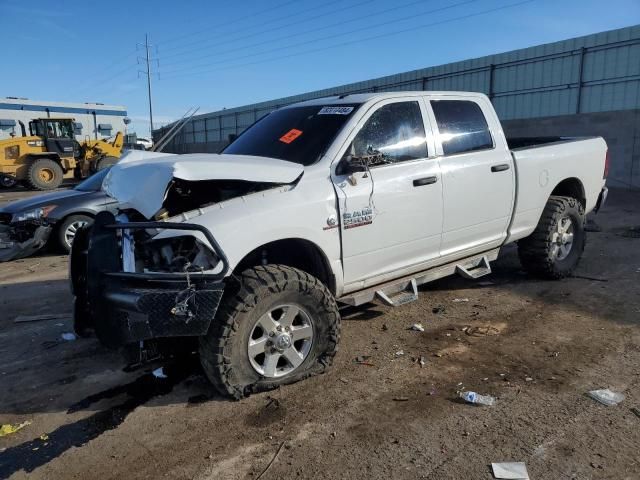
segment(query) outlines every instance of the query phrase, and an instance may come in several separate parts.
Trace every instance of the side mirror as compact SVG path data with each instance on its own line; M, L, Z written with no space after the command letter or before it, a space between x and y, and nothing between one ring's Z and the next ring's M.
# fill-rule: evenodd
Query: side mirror
M356 172L366 172L367 170L365 166L359 158L349 154L344 156L338 164L336 168L336 175L349 175Z

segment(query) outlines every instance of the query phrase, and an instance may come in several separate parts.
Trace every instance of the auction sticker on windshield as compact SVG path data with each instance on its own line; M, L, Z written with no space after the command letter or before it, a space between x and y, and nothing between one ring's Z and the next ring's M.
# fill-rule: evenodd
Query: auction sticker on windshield
M290 130L282 136L279 140L284 143L289 144L295 140L304 133L300 130L294 128Z
M320 115L349 115L355 108L351 106L325 106L317 113Z

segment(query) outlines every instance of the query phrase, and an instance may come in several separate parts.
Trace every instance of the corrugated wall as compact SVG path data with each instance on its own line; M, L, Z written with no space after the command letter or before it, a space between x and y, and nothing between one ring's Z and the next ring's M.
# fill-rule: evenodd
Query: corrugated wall
M215 151L228 142L229 136L238 134L260 117L281 106L313 98L350 93L407 90L459 90L484 92L489 96L502 120L535 118L581 113L590 113L640 108L640 25L625 28L528 48L389 76L226 110L200 115L191 121L166 149L177 153ZM156 139L169 127L153 132Z

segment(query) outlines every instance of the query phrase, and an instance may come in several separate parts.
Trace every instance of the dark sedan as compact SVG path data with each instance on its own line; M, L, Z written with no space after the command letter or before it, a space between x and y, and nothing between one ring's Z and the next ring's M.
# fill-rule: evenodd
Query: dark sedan
M94 216L99 212L105 210L115 210L117 202L101 191L102 182L110 169L104 169L90 177L72 189L58 191L12 202L0 209L0 262L28 256L39 250L49 243L65 252L69 251L78 228L93 221Z

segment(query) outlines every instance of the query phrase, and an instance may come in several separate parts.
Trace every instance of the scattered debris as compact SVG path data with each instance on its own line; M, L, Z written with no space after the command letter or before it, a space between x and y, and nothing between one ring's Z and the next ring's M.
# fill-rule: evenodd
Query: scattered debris
M0 428L0 437L2 437L15 433L25 427L31 424L33 422L29 421L26 421L19 424L11 425L13 424L3 424Z
M42 314L38 315L22 315L18 316L14 319L14 323L21 323L41 321L48 320L63 320L71 319L71 316L68 314Z
M440 314L445 312L445 307L442 305L438 305L432 308L432 313L435 314Z
M360 365L375 366L373 363L366 361L371 357L367 355L363 355L355 358L354 362Z
M631 412L639 418L640 418L640 408L636 407L633 407L629 410L631 410Z
M525 381L528 382L532 382L534 379L531 377L525 377Z
M412 325L409 328L409 330L424 332L425 330L422 324L420 323L416 323Z
M608 282L608 279L583 275L572 275L572 278L582 279L594 281L604 282Z
M26 269L33 273L37 271L37 267L40 266L40 263L36 263L36 264L30 266Z
M387 327L386 323L383 323L382 328L383 331L387 331L388 329L388 325Z
M615 229L617 230L616 234L622 237L631 238L640 238L640 226L630 226L632 227L627 227L620 229Z
M462 391L459 395L461 399L468 403L473 404L480 405L493 406L495 403L495 398L491 396L478 394L472 391Z
M420 356L419 358L419 362L421 369L426 363L425 358L424 356Z
M43 441L47 441L49 438L50 437L46 434L41 434L39 438Z
M342 377L339 379L342 383L347 384L349 383L349 380L343 377Z
M153 376L160 379L164 379L168 378L166 374L164 372L163 367L160 367L152 371Z
M280 453L285 444L285 442L281 442L281 443L273 458L272 459L266 467L256 478L256 480L258 480L264 476L264 475L275 461Z
M69 333L63 333L61 334L61 338L66 341L75 341L77 338L75 334L73 333L67 332Z
M472 327L468 327L462 330L468 335L477 337L497 335L500 333L499 329L491 326L474 326Z
M601 389L597 390L590 391L586 394L591 398L606 406L613 406L619 403L624 400L625 396L623 394L611 391L610 389Z
M395 353L396 358L397 357L399 357L404 355L404 351L402 350L400 350Z
M410 399L407 397L394 397L393 400L394 401L402 402L407 401Z
M500 463L491 463L494 477L497 479L522 480L529 480L529 477L526 466L524 462L504 462Z
M454 303L469 302L469 299L467 298L454 298L453 301Z

